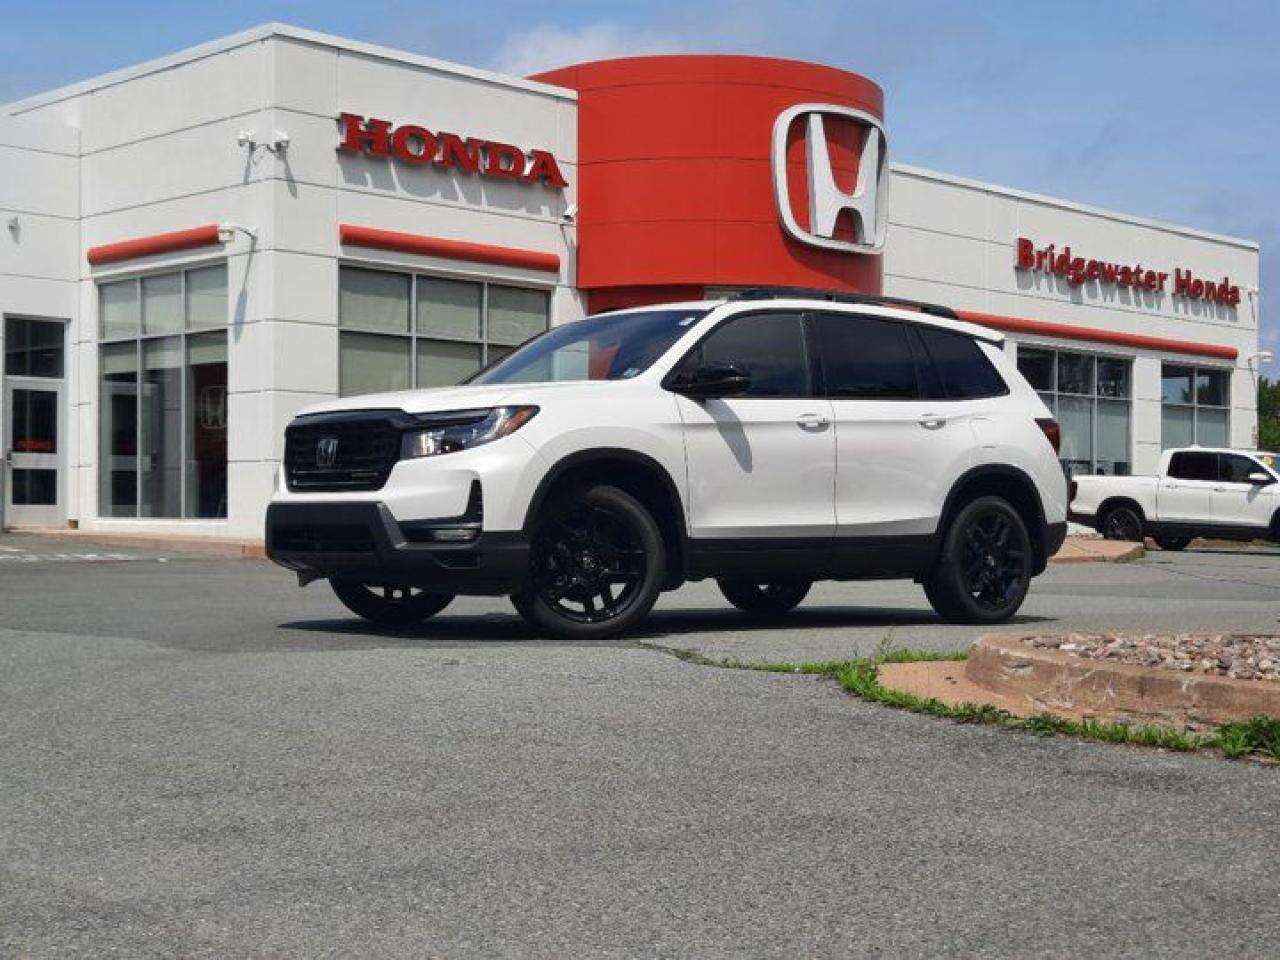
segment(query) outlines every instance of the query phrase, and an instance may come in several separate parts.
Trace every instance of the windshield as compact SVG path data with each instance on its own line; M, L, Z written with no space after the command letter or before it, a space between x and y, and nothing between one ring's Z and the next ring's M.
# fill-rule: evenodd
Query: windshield
M593 317L556 327L529 341L494 365L480 372L468 382L479 384L532 383L569 381L630 379L643 372L708 311L704 309L657 310Z

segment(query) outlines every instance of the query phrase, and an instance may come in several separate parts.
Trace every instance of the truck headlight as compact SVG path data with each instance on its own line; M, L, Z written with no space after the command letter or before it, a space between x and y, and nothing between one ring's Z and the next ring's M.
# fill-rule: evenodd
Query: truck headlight
M423 426L405 433L402 440L401 459L408 459L441 455L472 448L504 437L516 431L534 417L540 408L533 406L504 406L492 408L421 414L415 417Z

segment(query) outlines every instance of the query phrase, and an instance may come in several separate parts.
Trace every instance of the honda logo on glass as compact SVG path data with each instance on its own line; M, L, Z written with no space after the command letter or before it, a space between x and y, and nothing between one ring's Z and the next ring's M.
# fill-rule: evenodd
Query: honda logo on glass
M887 140L882 122L864 111L836 105L807 103L790 107L779 115L774 124L772 158L775 195L781 220L788 234L797 241L820 248L875 255L883 250L887 229ZM788 179L787 150L792 127L803 121L807 195L808 224L803 226L798 218ZM831 158L831 145L837 132L852 135L851 156L857 159L856 182L851 192L836 183L836 169ZM837 229L842 214L847 214L852 233Z
M339 440L334 437L322 437L317 442L315 459L317 467L325 468L332 467L336 462Z

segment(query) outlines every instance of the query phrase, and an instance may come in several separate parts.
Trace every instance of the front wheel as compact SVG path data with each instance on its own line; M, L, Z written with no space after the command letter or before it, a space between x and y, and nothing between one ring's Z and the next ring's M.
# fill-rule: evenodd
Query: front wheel
M982 497L966 505L955 518L946 533L937 565L924 584L926 594L935 611L944 619L952 623L991 624L1008 621L1021 606L1029 589L1033 561L1030 537L1020 516L1007 501L997 497Z
M338 598L350 611L371 622L389 625L404 625L421 622L442 611L453 599L452 595L428 593L416 587L370 584L360 581L335 578L330 581L331 587Z
M517 611L534 627L557 637L573 640L600 639L623 633L648 614L659 594L666 575L664 542L658 525L643 504L623 490L605 484L577 489L554 499L538 516L531 541L529 584L511 600Z
M796 579L778 579L762 582L754 578L718 578L717 583L722 593L731 604L746 613L758 615L780 615L790 611L805 598L811 587L811 581Z

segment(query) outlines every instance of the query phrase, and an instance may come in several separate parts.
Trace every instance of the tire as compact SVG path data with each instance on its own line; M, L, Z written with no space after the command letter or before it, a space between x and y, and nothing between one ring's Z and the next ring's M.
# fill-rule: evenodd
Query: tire
M787 613L804 600L812 585L811 581L791 578L782 578L765 581L755 578L734 577L718 579L717 583L723 595L733 606L748 614L767 616L775 616Z
M1033 565L1032 544L1023 519L1008 502L998 497L990 496L977 499L963 507L947 529L936 568L924 581L925 592L935 611L947 622L970 624L992 624L1005 622L1012 618L1022 604L1029 588Z
M350 611L368 621L386 625L406 625L420 622L440 613L453 599L452 595L433 594L411 587L371 584L353 580L335 578L330 580L331 587L338 598Z
M660 528L648 510L635 498L617 487L600 485L575 489L549 503L537 517L531 538L529 586L511 599L517 612L537 630L568 640L598 640L623 634L645 617L656 601L666 577L666 555Z
M1180 551L1186 548L1193 538L1185 537L1153 537L1154 541L1161 550L1172 551Z
M1101 518L1098 529L1105 539L1121 541L1140 542L1144 539L1143 519L1135 508L1122 504L1108 509Z

